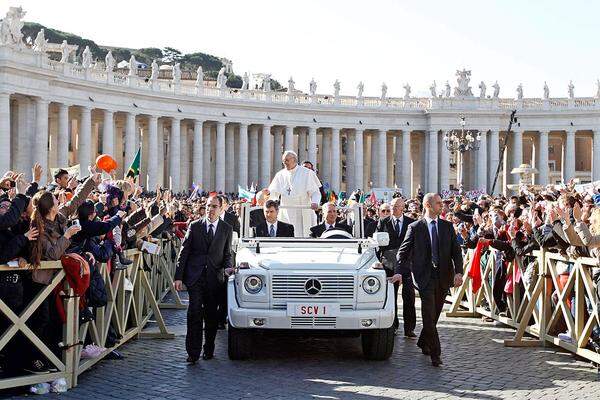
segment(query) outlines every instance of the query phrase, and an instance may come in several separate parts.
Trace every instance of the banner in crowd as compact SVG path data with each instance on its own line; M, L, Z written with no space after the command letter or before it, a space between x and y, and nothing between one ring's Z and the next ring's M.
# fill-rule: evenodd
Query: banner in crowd
M600 180L599 180L597 181L596 181L584 184L578 184L574 186L574 190L579 193L588 193L592 194L595 193L596 189L600 188Z
M60 169L64 169L68 172L69 176L73 176L78 177L79 173L80 165L78 164L70 167L60 168L50 168L50 176L54 176L56 172Z
M378 201L385 202L390 202L392 199L395 193L402 195L402 190L399 188L372 188L372 192Z
M135 178L135 177L139 176L140 172L141 158L141 147L139 147L137 152L134 158L125 175L125 177L131 177Z
M486 195L486 192L482 189L473 189L475 190L468 191L463 193L462 195L467 198L471 200L477 200L480 196L485 195ZM451 190L445 190L441 191L441 197L444 199L453 197L459 195L459 190L453 189Z

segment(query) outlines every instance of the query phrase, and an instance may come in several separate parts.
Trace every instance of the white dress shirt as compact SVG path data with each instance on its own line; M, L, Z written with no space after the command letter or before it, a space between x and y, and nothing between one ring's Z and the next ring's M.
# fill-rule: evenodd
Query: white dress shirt
M274 237L276 237L277 233L277 221L273 223L269 223L267 220L267 235L271 236L270 235L271 226L273 226L274 232Z
M401 217L396 217L392 216L392 219L394 230L396 229L396 226L398 226L398 234L399 236L402 230L403 220L403 215L399 216Z
M219 222L220 218L217 218L214 222L210 222L210 221L207 217L206 220L206 231L208 234L210 227L211 223L213 226L213 234L215 234L217 229L217 226Z

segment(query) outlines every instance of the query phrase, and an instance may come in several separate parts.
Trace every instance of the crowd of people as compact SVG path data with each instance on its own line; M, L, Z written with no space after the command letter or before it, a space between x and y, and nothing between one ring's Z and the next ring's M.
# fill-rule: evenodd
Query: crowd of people
M111 273L128 267L132 261L125 256L124 249L142 248L143 242L166 238L182 240L193 222L207 220L208 212L217 215L239 235L241 206L247 201L232 194L210 193L198 191L174 194L157 186L154 191L143 190L132 178L117 180L106 178L93 166L86 177L70 176L66 170L58 170L44 188L39 183L45 172L37 163L32 169L29 181L23 172L7 171L0 180L0 263L22 268L0 270L0 299L18 314L51 282L56 270L39 268L44 261L62 261L64 268L71 262L87 263L90 270L90 285L80 306L82 323L94 318L93 309L106 305L106 289L98 271L99 264L106 262ZM518 256L524 257L521 274L525 282L533 280L540 271L535 258L527 258L534 250L542 248L574 258L593 257L600 261L600 193L577 191L573 182L565 185L550 185L534 192L524 188L515 196L482 195L475 198L456 192L441 198L439 217L453 226L457 244L465 254L468 249L479 249L482 263L489 255L487 248L497 249L493 289L495 305L503 315L509 313L506 296L514 290L522 290L507 273L508 264ZM348 213L348 206L356 204L364 210L364 232L367 237L382 231L390 233L389 245L378 249L377 253L390 278L400 275L394 282L397 294L402 281L403 331L406 338L416 338L415 288L410 265L398 266L398 253L410 224L424 216L424 193L409 199L396 192L391 199L375 199L358 190L334 201L322 192L318 225L311 228L311 236L318 237L334 227L350 233L356 222ZM52 371L52 364L19 333L1 350L0 359L3 374L17 374L23 371L40 374ZM264 190L258 191L253 202L261 208L251 211L250 224L257 236L294 236L293 225L276 225L280 204ZM28 321L30 328L47 346L58 354L61 335L61 315L48 297ZM219 297L217 330L226 326L226 296ZM589 340L588 347L600 353L600 329L596 325ZM571 262L560 263L559 275L568 277L573 267ZM600 286L600 268L595 267L592 272L596 291ZM0 320L0 332L4 332L10 324L4 315ZM565 338L571 337L565 324L556 327ZM121 339L113 331L107 347ZM586 300L586 308L592 313L592 305ZM399 330L400 323L397 317L393 325ZM574 289L569 297L575 297Z

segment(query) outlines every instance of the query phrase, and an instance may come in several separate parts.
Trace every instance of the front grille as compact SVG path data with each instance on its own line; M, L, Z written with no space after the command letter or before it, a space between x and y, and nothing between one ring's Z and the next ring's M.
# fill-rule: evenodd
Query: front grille
M336 324L336 317L291 317L291 327L294 328L335 328Z
M283 300L286 301L305 300L309 299L315 301L327 299L336 300L354 300L355 284L355 279L353 274L335 275L317 274L315 275L304 274L302 275L272 275L272 287L271 294L274 304L279 303ZM309 295L305 290L305 282L310 279L318 279L321 284L321 289L319 293L315 295Z

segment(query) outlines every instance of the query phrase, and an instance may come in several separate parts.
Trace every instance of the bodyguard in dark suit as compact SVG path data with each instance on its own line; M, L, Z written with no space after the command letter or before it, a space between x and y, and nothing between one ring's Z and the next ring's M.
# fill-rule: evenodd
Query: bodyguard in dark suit
M420 293L423 327L417 344L422 350L423 354L431 356L432 365L436 367L442 365L440 342L436 325L443 307L446 295L450 287L462 285L463 260L454 229L451 223L439 218L443 205L441 198L438 194L428 193L423 200L423 205L425 212L425 217L409 225L405 238L398 251L398 262L395 274L390 281L402 281L402 265L412 259L410 266L414 283Z
M324 221L321 223L310 228L310 236L313 238L319 238L322 234L324 232L331 229L340 229L344 230L352 235L352 228L348 225L342 222L337 222L337 210L335 204L331 203L327 203L322 206L322 212L324 216Z
M254 209L250 211L249 216L249 224L250 228L254 228L261 223L265 222L265 218L263 210L264 205L266 200L265 195L262 191L257 191L256 196L257 201L256 205L262 207L259 209Z
M388 277L395 275L397 260L397 252L404 239L408 226L415 221L404 215L404 200L401 198L394 198L390 204L385 203L380 206L380 212L381 218L377 226L377 232L387 232L389 236L389 245L384 247L380 247L377 255L383 264ZM404 335L409 338L416 338L414 331L416 324L415 293L410 270L410 260L401 266L402 284L402 293L403 321ZM400 283L395 281L394 286L395 313L394 326L397 331L399 327L397 297Z
M203 359L207 360L213 358L217 328L217 306L219 291L226 280L226 275L232 274L232 255L231 251L232 229L228 224L218 218L222 205L221 198L212 195L207 202L207 218L195 221L190 225L183 241L177 262L174 285L176 290L182 290L182 283L187 287L189 302L187 317L186 349L188 354L188 362L195 363L199 358L202 349L203 333L203 326L206 332L204 343Z
M279 205L278 201L272 200L268 200L265 204L263 208L265 218L265 222L258 225L254 230L254 237L294 237L294 226L277 220L279 209Z
M233 231L237 233L238 237L240 237L241 225L237 216L233 213L229 211L229 199L224 195L218 195L222 203L221 215L220 216L221 220L225 222L232 227ZM225 281L220 288L217 310L218 308L218 329L224 330L227 318L228 309L227 302L227 282ZM232 264L235 264L235 254L233 254L233 259Z

